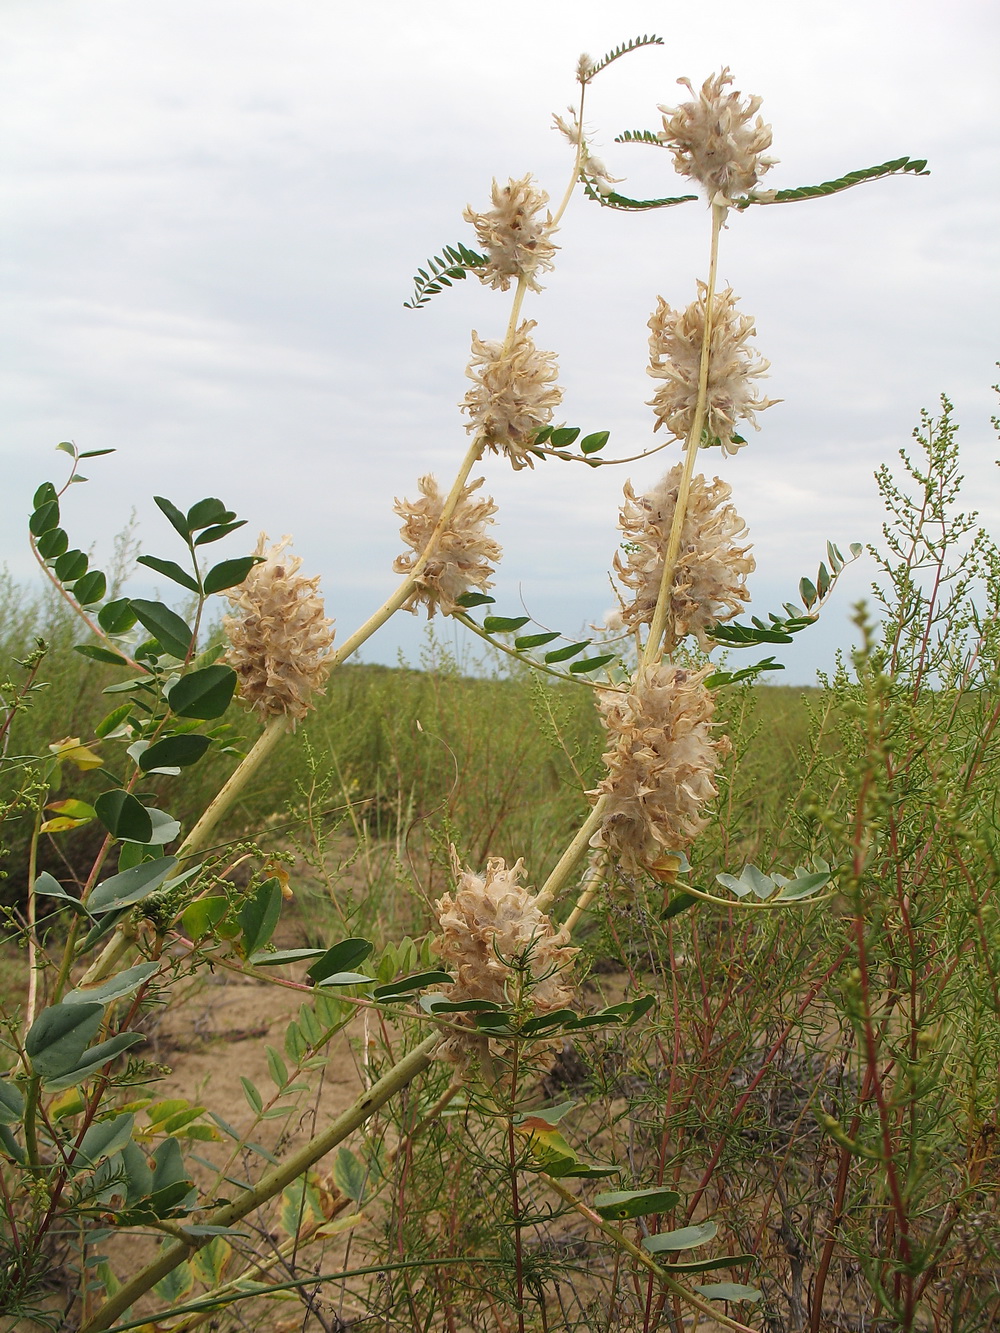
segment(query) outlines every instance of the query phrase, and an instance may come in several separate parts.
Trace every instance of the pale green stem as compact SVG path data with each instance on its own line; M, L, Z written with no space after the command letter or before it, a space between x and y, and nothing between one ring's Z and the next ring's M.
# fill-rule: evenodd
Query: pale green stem
M584 104L586 89L586 84L582 84L581 89L578 116L578 121L580 136L575 155L573 173L559 206L553 218L553 230L558 226L568 206L579 179L584 150L583 121Z
M694 417L687 442L684 465L665 556L660 588L642 660L644 667L658 661L672 599L674 578L696 457L700 446L706 414L713 308L717 276L719 236L727 214L727 208L713 204L711 251L706 297L706 309L699 372L699 384Z
M27 918L27 957L29 980L24 1026L26 1032L34 1022L37 1004L40 969L38 965L38 945L36 935L37 911L37 899L35 885L37 874L37 851L43 812L43 807L41 801L36 810L29 852Z
M432 1063L433 1053L442 1039L436 1033L425 1040L391 1069L322 1132L261 1178L254 1187L240 1192L235 1199L210 1213L201 1221L202 1225L230 1227L277 1195L347 1137ZM110 1328L119 1316L212 1237L192 1236L189 1241L172 1245L125 1284L81 1327L80 1333L93 1333Z
M253 746L209 805L185 840L177 854L179 858L190 858L208 844L217 826L242 794L250 781L269 757L281 739L289 730L288 719L283 715L271 718Z
M589 845L590 839L600 826L608 797L601 796L598 800L586 820L560 858L537 895L536 904L539 910L545 911L556 898Z
M755 1333L748 1326L724 1315L718 1308L685 1287L674 1278L645 1251L631 1241L620 1231L602 1218L582 1200L576 1196L556 1179L544 1173L539 1173L541 1180L552 1189L570 1206L634 1259L652 1273L662 1284L688 1304L707 1316L716 1323L740 1333Z
M756 902L733 899L724 899L697 889L679 880L675 880L672 886L681 892L703 901L731 910L742 911L787 909L827 901L836 896L836 891L820 896L810 896L799 899L771 900Z
M590 867L584 879L580 895L571 913L563 925L564 929L571 934L576 924L600 890L604 877L604 856L598 856Z

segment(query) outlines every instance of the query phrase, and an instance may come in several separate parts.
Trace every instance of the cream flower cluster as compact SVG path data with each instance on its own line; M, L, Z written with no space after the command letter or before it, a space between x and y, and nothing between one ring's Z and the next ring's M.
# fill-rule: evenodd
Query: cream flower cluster
M321 693L329 668L327 658L334 639L333 621L325 616L323 600L318 591L319 576L307 578L298 574L302 558L284 554L292 539L288 535L269 548L267 534L261 534L255 553L266 558L251 569L243 584L225 594L237 614L224 617L223 626L231 645L225 658L238 674L240 698L265 720L284 715L293 722L306 716L313 693Z
M761 98L751 95L744 104L739 92L724 91L733 80L727 67L718 74L708 77L697 95L688 78L678 80L696 99L673 108L660 105L663 116L663 130L658 137L671 150L676 168L681 174L698 181L712 203L727 206L753 190L762 176L777 160L764 155L772 142L771 128L756 114L761 104Z
M706 632L713 624L733 618L749 598L745 581L756 565L749 546L739 544L747 535L746 525L729 501L733 489L718 477L710 484L702 474L692 478L682 529L667 625L675 641L693 633L704 650L710 647ZM683 465L678 463L648 494L637 496L628 482L624 488L625 501L619 517L626 555L615 554L614 566L619 579L633 594L633 599L621 606L622 625L633 631L652 620L661 585L668 542L675 513Z
M746 421L759 430L755 414L780 401L761 398L755 380L766 375L770 363L758 354L747 342L756 332L753 318L740 313L731 287L714 295L709 346L709 363L704 427L710 444L720 443L725 452L733 455L743 444L734 438L738 421ZM678 439L686 439L695 420L707 303L707 285L698 281L699 299L682 311L673 310L662 297L648 323L650 356L648 375L663 382L650 402L656 417L654 430L664 426Z
M458 609L458 599L469 591L483 592L488 588L494 571L489 562L500 560L502 547L485 532L497 508L492 498L472 496L484 481L480 478L464 488L431 556L416 577L416 587L402 608L416 613L420 605L425 606L429 620L438 608L447 615ZM395 511L404 521L399 534L412 551L396 558L392 567L395 573L409 574L423 553L440 520L445 500L433 476L425 475L417 481L421 496L417 501L396 500Z
M569 969L578 950L568 946L568 933L562 928L556 933L549 918L537 908L534 896L519 883L524 873L521 859L509 867L500 859L489 859L484 877L467 870L459 874L454 894L446 894L435 904L442 933L435 943L436 954L455 974L456 982L447 989L447 998L453 1002L478 999L506 1005L523 998L529 1000L536 1016L565 1008L574 995ZM460 1036L449 1040L443 1052L456 1061L464 1061L470 1046ZM527 981L526 994L520 997L515 990L522 975Z
M730 747L727 738L712 739L712 721L716 701L703 682L715 668L710 665L696 671L681 666L661 664L639 668L628 694L606 691L598 696L610 747L603 757L608 772L593 794L608 797L603 821L590 845L608 849L628 871L636 872L653 866L664 851L683 850L706 825L703 807L718 794L714 779L720 755Z
M551 422L554 409L562 400L562 390L557 384L556 354L537 349L530 335L535 321L523 321L505 353L503 341L482 341L474 331L472 337L472 356L466 375L475 383L464 399L462 410L470 415L469 432L482 433L484 444L494 451L506 454L516 471L534 464L531 450L536 432Z
M479 243L486 251L488 264L474 270L481 281L494 289L508 290L512 282L523 278L532 291L542 291L535 274L553 269L553 257L557 249L550 239L554 227L551 213L539 216L548 201L548 195L536 187L530 174L519 180L509 179L507 185L501 187L494 179L491 192L493 208L486 213L477 213L468 205L462 216L475 227Z

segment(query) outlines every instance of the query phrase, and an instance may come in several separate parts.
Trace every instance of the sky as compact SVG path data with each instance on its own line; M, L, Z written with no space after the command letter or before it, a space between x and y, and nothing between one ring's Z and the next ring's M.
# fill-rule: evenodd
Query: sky
M60 439L118 452L96 461L63 507L72 542L104 558L134 508L144 551L177 559L171 532L150 499L162 493L183 507L215 494L249 521L223 553L251 550L258 531L293 534L306 571L318 573L342 639L397 586L390 565L401 549L393 504L428 470L448 485L468 444L460 412L471 335L502 336L510 298L468 279L417 312L403 308L415 269L445 244L476 241L461 209L487 207L491 179L531 174L558 201L573 163L550 118L575 98L575 61L647 32L665 39L603 72L590 91L586 120L599 154L635 197L689 192L661 151L612 143L621 129L660 128L656 107L688 96L675 82L731 66L737 89L761 95L780 163L763 182L775 188L811 184L900 156L927 157L930 176L879 181L831 198L734 215L722 240L720 275L757 321L756 347L772 364L765 391L779 400L735 459L703 453L704 470L727 479L755 544L754 611L779 610L834 542L878 540L882 517L873 477L944 391L956 402L971 505L1000 534L995 436L998 156L994 85L999 11L987 0L844 0L835 6L784 0L678 6L632 1L554 0L502 11L445 0L378 0L362 7L310 0L3 0L0 45L0 265L2 280L0 556L16 579L39 586L24 534L31 493L42 479L61 480ZM539 346L558 352L566 422L612 433L604 456L632 456L653 446L646 322L658 296L684 306L706 268L710 220L702 203L641 215L613 213L577 195L562 221L556 267L525 307ZM646 488L680 457L677 445L631 466L593 469L555 462L517 473L491 455L478 471L499 506L495 533L505 552L496 583L497 610L575 635L614 605L609 576L623 481ZM875 571L867 559L846 572L820 623L782 653L784 684L810 683L851 640L851 605L867 593ZM424 622L403 613L362 650L366 661L419 660Z

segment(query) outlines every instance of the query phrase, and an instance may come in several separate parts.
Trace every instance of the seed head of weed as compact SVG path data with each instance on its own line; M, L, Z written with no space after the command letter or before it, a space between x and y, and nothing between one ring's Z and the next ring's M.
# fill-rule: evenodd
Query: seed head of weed
M492 288L507 291L513 281L524 278L528 288L536 292L542 290L535 275L552 269L556 247L550 238L554 228L551 212L541 213L548 201L548 194L537 188L530 174L519 180L510 179L504 187L492 182L492 209L480 214L467 205L462 216L474 226L480 246L487 251L487 264L474 270L481 281Z
M421 605L425 607L429 620L438 608L447 615L458 609L458 599L469 591L483 592L491 586L491 578L495 571L489 561L500 561L502 547L485 532L497 509L492 498L472 495L484 483L481 477L465 487L432 555L416 578L416 587L402 607L415 613ZM408 575L424 551L441 517L445 499L432 475L424 475L417 483L422 496L414 501L396 500L395 511L404 521L399 534L412 551L395 558L393 571Z
M268 548L268 535L261 533L256 553L266 558L252 569L243 584L225 594L236 612L224 618L224 628L231 645L225 658L238 674L240 698L266 721L284 714L293 725L311 708L311 697L322 690L329 669L327 659L334 638L333 621L325 616L323 600L318 591L319 576L307 578L298 574L302 558L285 554L292 537L286 536Z
M482 434L484 444L494 452L505 453L516 470L534 465L530 451L536 432L551 422L553 411L562 399L562 391L557 384L556 354L537 349L530 335L535 321L524 321L517 330L507 351L502 341L484 341L472 332L472 357L466 373L475 386L467 392L462 408L472 418L466 430Z

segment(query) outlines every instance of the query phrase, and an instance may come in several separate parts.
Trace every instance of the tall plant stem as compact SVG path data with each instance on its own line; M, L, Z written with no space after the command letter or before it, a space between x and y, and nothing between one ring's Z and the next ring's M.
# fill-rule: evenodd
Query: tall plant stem
M282 1191L360 1126L431 1063L434 1051L441 1039L435 1034L425 1040L393 1067L322 1132L261 1178L256 1185L243 1191L231 1202L208 1214L202 1225L230 1227ZM120 1315L212 1237L192 1235L189 1240L172 1245L127 1283L81 1326L80 1333L93 1333L110 1328Z
M217 826L242 794L249 783L270 756L280 740L288 732L288 721L283 715L271 719L253 746L205 810L177 853L180 858L191 857L208 844Z
M712 235L697 397L694 416L687 442L682 475L669 536L659 592L642 659L643 666L650 665L659 659L673 593L674 579L694 468L705 422L710 361L713 308L717 277L719 238L727 213L726 207L712 204Z
M536 906L542 911L546 910L556 898L587 848L591 837L600 826L607 800L601 796L549 875L536 898Z

